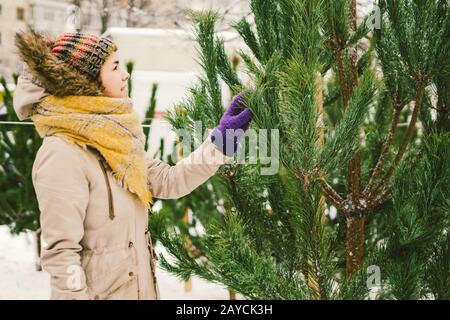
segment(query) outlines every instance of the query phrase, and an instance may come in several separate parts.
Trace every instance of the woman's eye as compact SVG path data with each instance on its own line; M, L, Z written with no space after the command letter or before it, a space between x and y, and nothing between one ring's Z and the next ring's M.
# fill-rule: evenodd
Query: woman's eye
M113 70L117 70L117 66L115 67L114 68Z

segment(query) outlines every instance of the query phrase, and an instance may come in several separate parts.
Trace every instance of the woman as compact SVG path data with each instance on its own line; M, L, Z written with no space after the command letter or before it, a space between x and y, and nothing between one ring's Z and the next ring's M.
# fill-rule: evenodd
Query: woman
M27 68L19 79L14 95L14 107L20 120L30 117L43 140L33 165L32 178L39 205L42 236L41 265L51 276L51 299L159 299L159 291L155 276L155 257L148 230L148 210L155 197L163 199L178 198L188 194L211 177L229 158L236 149L238 140L225 138L226 129L247 129L251 119L251 111L244 107L243 95L236 96L213 132L195 151L174 166L149 158L144 149L144 134L127 93L129 74L122 70L117 57L117 46L107 38L81 33L65 33L52 41L32 31L16 34L16 46Z

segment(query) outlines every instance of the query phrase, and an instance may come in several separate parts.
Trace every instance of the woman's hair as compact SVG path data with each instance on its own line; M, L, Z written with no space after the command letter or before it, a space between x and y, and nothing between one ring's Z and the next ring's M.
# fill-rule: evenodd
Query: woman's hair
M99 73L96 80L98 87L102 93L103 92L105 91L105 88L101 79L100 73Z

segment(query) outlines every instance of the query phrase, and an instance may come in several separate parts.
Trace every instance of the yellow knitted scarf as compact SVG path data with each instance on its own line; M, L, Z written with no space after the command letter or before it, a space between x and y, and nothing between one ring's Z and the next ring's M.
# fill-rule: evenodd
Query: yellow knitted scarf
M124 189L136 194L148 210L153 200L147 182L147 177L145 163L145 136L136 114L133 110L131 99L127 98L114 98L94 96L68 96L61 98L49 96L34 107L34 111L31 118L40 136L58 136L76 144L86 150L88 146L92 146L100 152L112 170L114 177Z

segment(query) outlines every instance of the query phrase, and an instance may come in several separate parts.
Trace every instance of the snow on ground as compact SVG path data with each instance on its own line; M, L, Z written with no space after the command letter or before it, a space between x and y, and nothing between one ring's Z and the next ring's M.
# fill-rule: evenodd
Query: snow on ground
M43 271L36 271L35 264L35 256L34 252L35 248L34 238L31 233L24 233L17 236L10 234L9 229L5 226L0 226L0 300L10 299L19 300L44 300L50 298L49 276L47 272ZM186 300L209 299L209 300L228 299L229 295L226 289L218 285L209 283L195 276L192 280L192 290L189 292L184 292L184 283L172 275L159 268L158 268L157 275L162 300L172 299L175 300ZM155 250L159 253L164 253L164 249L157 246Z

